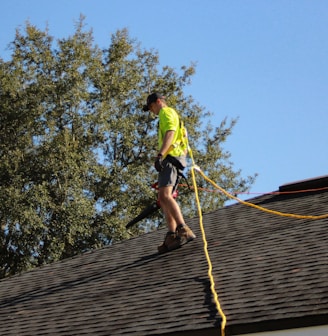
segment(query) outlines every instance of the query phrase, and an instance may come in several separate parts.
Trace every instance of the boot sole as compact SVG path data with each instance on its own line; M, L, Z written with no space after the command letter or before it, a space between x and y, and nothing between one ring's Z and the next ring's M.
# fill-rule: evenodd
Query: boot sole
M164 249L162 250L158 250L159 255L160 254L163 254L177 249L181 247L182 246L180 243L179 245L171 247L170 248L166 247L165 251Z
M187 244L189 242L194 240L195 238L196 240L196 236L191 236L193 237L184 238L186 239L181 239L181 246Z
M187 239L181 240L180 244L172 247L167 247L167 245L165 251L164 249L160 251L159 249L158 252L159 254L163 254L177 249L181 247L191 241L195 239L196 237L195 235L194 237L190 237Z

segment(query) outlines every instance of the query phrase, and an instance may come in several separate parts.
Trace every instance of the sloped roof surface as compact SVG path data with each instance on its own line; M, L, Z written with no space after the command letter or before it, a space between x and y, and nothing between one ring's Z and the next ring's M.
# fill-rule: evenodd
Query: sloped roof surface
M203 242L197 217L187 222L197 235L197 239L175 251L162 255L156 253L158 244L162 242L166 229L162 229L88 253L5 279L0 282L0 325L1 335L188 335L196 335L198 331L208 330L207 335L214 329L219 336L220 317L211 296L207 262L203 250ZM275 322L278 329L286 319L311 319L317 323L327 324L328 304L328 219L315 220L287 218L266 213L241 204L235 204L203 215L209 254L213 265L213 273L220 302L227 319L227 334L233 334L242 329L237 327ZM282 212L309 215L318 215L328 213L328 190L282 195L266 195L250 200L255 204Z

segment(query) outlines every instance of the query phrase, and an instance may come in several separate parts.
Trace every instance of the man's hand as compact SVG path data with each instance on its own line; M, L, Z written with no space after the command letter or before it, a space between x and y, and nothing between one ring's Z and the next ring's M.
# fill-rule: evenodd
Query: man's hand
M162 154L158 154L158 155L155 161L154 166L157 171L157 172L161 172L163 168L162 162L163 164L163 158Z

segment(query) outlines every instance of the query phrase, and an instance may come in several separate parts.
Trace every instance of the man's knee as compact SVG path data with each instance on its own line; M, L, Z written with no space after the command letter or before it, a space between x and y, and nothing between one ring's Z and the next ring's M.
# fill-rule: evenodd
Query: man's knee
M159 192L158 197L160 202L164 202L171 201L172 198L173 200L172 191L172 187L161 187L160 189L159 187Z

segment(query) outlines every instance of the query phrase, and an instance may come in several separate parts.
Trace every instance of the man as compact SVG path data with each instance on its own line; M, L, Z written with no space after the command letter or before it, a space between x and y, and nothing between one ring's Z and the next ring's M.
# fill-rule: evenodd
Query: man
M159 188L158 197L168 227L168 231L162 244L158 248L159 253L162 253L173 250L190 241L196 238L191 229L186 225L179 206L172 195L173 189L177 181L179 170L183 170L186 165L186 148L184 148L182 139L181 124L177 112L173 109L168 107L163 96L157 93L151 93L147 99L147 103L142 110L146 111L150 111L159 117L159 128L158 132L159 140L159 151L155 163L155 169L159 172L158 183Z

